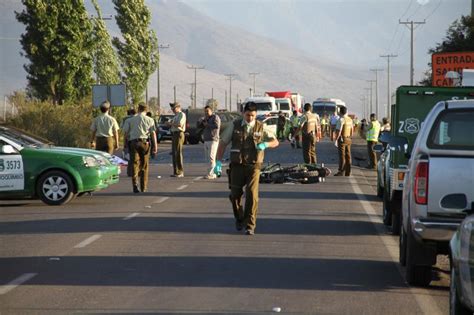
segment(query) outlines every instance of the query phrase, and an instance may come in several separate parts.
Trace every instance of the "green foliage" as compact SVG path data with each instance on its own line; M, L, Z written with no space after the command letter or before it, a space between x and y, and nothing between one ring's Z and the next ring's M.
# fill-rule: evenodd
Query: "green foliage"
M91 0L97 13L97 17L92 20L93 25L94 61L94 71L97 77L97 82L103 84L116 84L121 82L120 77L120 69L117 55L112 46L111 38L104 22L100 8L96 0Z
M137 103L143 100L143 96L149 76L156 70L159 58L158 51L158 43L155 32L148 29L151 21L151 14L143 0L113 0L117 12L116 21L122 33L123 38L123 42L118 38L114 36L113 43L116 48L122 65L122 69L125 75L125 82L133 103Z
M21 0L25 8L22 12L16 12L16 19L25 25L26 29L20 40L25 56L30 62L24 67L28 74L27 76L29 88L33 95L43 101L51 99L55 105L79 99L90 93L90 86L92 82L92 58L91 51L93 44L91 40L92 25L89 19L82 0Z
M212 110L215 111L217 110L219 105L218 100L214 99L211 98L206 101L206 106L211 106Z
M460 20L456 20L452 23L447 32L444 40L440 43L438 43L436 47L429 49L428 53L430 54L444 52L470 51L474 51L474 17L468 16L462 16ZM430 70L425 71L425 78L419 84L426 86L431 86L432 82L431 63L429 63Z

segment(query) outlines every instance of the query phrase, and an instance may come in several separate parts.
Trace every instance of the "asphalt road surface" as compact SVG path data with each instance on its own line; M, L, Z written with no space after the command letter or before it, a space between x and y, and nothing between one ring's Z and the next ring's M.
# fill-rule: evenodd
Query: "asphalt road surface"
M352 177L330 177L323 183L303 185L299 184L261 184L259 211L255 236L248 236L235 231L226 176L215 180L203 180L206 167L202 145L185 146L185 178L169 178L172 172L169 143L162 143L151 168L149 193L133 194L130 179L123 173L119 184L92 195L77 198L67 205L56 207L47 206L38 201L0 201L0 314L122 313L267 314L280 312L286 314L448 314L449 277L442 267L433 274L435 279L429 288L410 288L404 281L403 272L398 263L398 240L381 222L381 203L375 194L375 172L354 166ZM293 150L286 141L277 149L267 151L266 161L289 164L302 163L302 150ZM318 160L336 171L336 147L327 140L318 145ZM363 141L359 141L360 146L354 146L354 164L365 165Z

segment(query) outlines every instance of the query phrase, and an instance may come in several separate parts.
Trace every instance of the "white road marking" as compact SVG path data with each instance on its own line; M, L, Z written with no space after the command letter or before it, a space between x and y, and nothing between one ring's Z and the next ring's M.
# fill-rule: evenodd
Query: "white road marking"
M195 181L199 180L203 178L203 176L199 176L193 179Z
M188 187L188 185L183 185L179 187L178 186L177 190L182 190Z
M5 294L14 289L20 285L26 282L37 275L39 274L37 273L26 273L24 274L8 283L8 284L0 286L0 295L1 295Z
M158 204L162 203L170 198L168 197L161 197L156 200L157 201L152 202L152 204Z
M413 295L419 307L423 313L428 315L437 314L442 314L441 310L437 305L435 299L427 293L424 289L409 287L410 293ZM367 199L354 178L349 178L352 187L364 210L372 223L377 224L383 223L377 212ZM381 239L393 262L395 263L400 274L403 280L405 277L404 273L399 263L399 245L397 241L390 237L384 236L379 229L375 226L380 238Z
M129 220L141 214L139 213L135 212L137 213L133 213L122 219L125 220Z
M101 238L103 236L101 235L94 235L86 239L80 243L73 247L76 248L83 248L97 240Z

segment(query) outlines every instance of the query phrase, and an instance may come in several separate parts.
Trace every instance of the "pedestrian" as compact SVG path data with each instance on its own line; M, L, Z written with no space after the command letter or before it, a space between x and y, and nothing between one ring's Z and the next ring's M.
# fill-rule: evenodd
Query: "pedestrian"
M293 139L291 145L294 148L296 144L296 148L301 148L300 141L300 134L295 132L298 130L300 117L299 118L298 113L295 109L293 112L293 114L290 119L291 130L291 134Z
M209 160L210 167L207 171L205 178L208 179L214 179L217 177L215 172L216 160L216 156L217 150L219 143L219 137L221 122L220 117L214 113L211 106L207 105L204 109L205 116L200 120L199 125L202 128L204 128L203 133L204 147L204 151L206 160Z
M156 121L153 117L153 116L152 112L148 111L145 115L153 119L155 126L155 127L156 132L155 132L157 139L157 143L158 141L158 137L159 137L158 133L158 129L156 125ZM151 151L150 155L151 159L153 159L157 156L152 152L155 152L155 148L152 140L150 137L149 141L150 140L151 147Z
M336 133L336 129L337 123L339 120L339 116L335 114L333 114L330 119L330 137L331 141L334 141L335 139Z
M127 168L127 175L128 177L132 177L133 169L133 163L131 162L130 149L130 145L129 141L125 135L124 135L123 156L123 158L127 160L128 161ZM133 108L127 110L127 115L122 121L122 122L121 126L122 130L127 120L136 115L136 110Z
M376 116L373 112L370 116L370 123L369 123L366 135L367 146L369 158L369 165L365 168L372 169L376 169L377 159L377 155L375 151L374 150L374 146L377 144L380 131L380 124L376 117Z
M186 116L184 112L182 112L180 102L170 103L170 105L172 110L175 115L173 119L168 123L172 136L172 151L173 169L173 173L170 177L184 177L183 158L183 149L185 138L184 133L186 129Z
M282 111L280 111L278 112L277 129L277 137L279 141L284 141L284 134L286 122L286 118Z
M365 118L361 120L360 123L359 133L361 138L366 139L367 127L368 127L366 119Z
M304 106L305 114L301 117L297 133L301 131L302 133L303 159L305 163L313 164L317 164L316 146L316 142L319 142L318 136L320 128L320 123L318 115L311 112L312 107L310 103L306 103Z
M230 199L234 213L236 229L240 232L245 226L247 235L253 235L255 231L258 208L258 201L260 170L264 160L264 150L267 148L273 148L278 147L279 143L275 135L265 127L261 122L256 120L257 112L257 105L253 102L247 102L244 107L243 118L236 119L229 127L225 129L221 137L217 155L218 162L216 168L221 169L222 165L221 160L228 144L231 142L229 175L230 183ZM245 210L242 204L243 189L245 185Z
M101 103L100 107L101 114L93 120L90 128L92 132L91 139L91 147L95 147L96 150L103 151L108 153L112 155L114 151L119 148L119 140L118 133L119 127L116 119L109 115L110 105L109 101L105 101Z
M152 153L157 154L156 129L154 120L146 115L147 107L143 102L138 105L138 114L135 116L130 118L125 121L123 130L127 139L129 139L131 163L133 164L132 177L133 193L146 192L148 187L148 173L150 152L152 147L154 148ZM138 188L138 181L140 181L140 191Z
M351 148L353 132L353 121L347 114L347 107L341 107L340 112L341 116L338 130L336 130L337 135L336 142L338 146L339 163L339 167L338 171L335 176L351 176Z
M321 117L321 121L322 137L325 137L323 136L327 135L328 131L327 132L328 126L328 119L326 115L323 115L323 117Z
M384 117L383 119L382 117L382 125L380 130L381 134L383 132L390 132L391 130L391 126L389 121L388 118Z

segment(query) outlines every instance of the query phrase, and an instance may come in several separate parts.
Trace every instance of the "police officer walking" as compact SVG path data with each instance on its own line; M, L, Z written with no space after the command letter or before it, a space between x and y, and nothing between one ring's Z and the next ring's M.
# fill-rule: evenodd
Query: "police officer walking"
M186 115L182 112L180 103L176 102L177 103L170 103L171 108L175 115L171 122L168 122L172 136L172 151L173 169L173 173L170 177L184 177L183 160L183 149L185 138L184 134L186 127Z
M218 162L216 167L220 169L222 166L221 160L228 144L231 142L230 159L230 186L231 192L229 197L232 205L235 219L236 229L239 231L246 227L246 235L253 235L256 227L256 220L258 208L258 196L260 171L264 158L264 150L267 148L273 148L278 147L279 143L276 137L271 131L267 130L261 122L256 120L257 112L257 107L255 103L250 102L245 105L244 109L243 118L235 120L232 125L225 129L221 137L217 155ZM245 186L245 210L242 205L243 187Z
M127 139L129 139L131 161L133 164L132 178L133 192L136 193L147 191L148 181L148 171L150 152L153 143L153 153L157 154L157 145L155 129L155 121L150 117L146 116L147 106L143 103L138 104L138 114L126 120L124 124L123 130ZM138 188L138 179L140 176L140 191Z
M365 168L372 169L376 169L377 160L377 156L375 151L374 150L374 146L377 144L381 127L379 122L376 117L376 116L373 112L370 116L370 121L366 135L367 146L369 158L370 161L368 166Z
M316 142L319 141L318 136L320 128L320 123L318 115L311 112L311 107L312 107L310 103L306 103L304 106L305 114L301 117L299 127L297 132L302 132L302 138L303 154L304 162L307 163L313 164L317 163L316 148Z
M90 128L92 132L91 141L91 147L95 147L95 149L106 152L110 154L114 154L112 153L119 148L119 140L118 133L119 127L117 121L113 117L109 115L110 105L109 101L104 101L100 106L101 115L95 118L92 123Z
M353 132L353 122L351 118L347 115L347 107L340 107L340 114L342 117L340 118L339 127L336 131L337 136L336 141L338 145L339 165L338 171L334 176L350 176L351 172L351 148Z
M299 135L296 131L298 130L300 118L298 115L298 113L295 109L293 112L293 114L290 119L291 131L294 141L292 141L291 146L294 148L296 144L296 148L301 148L300 142Z

